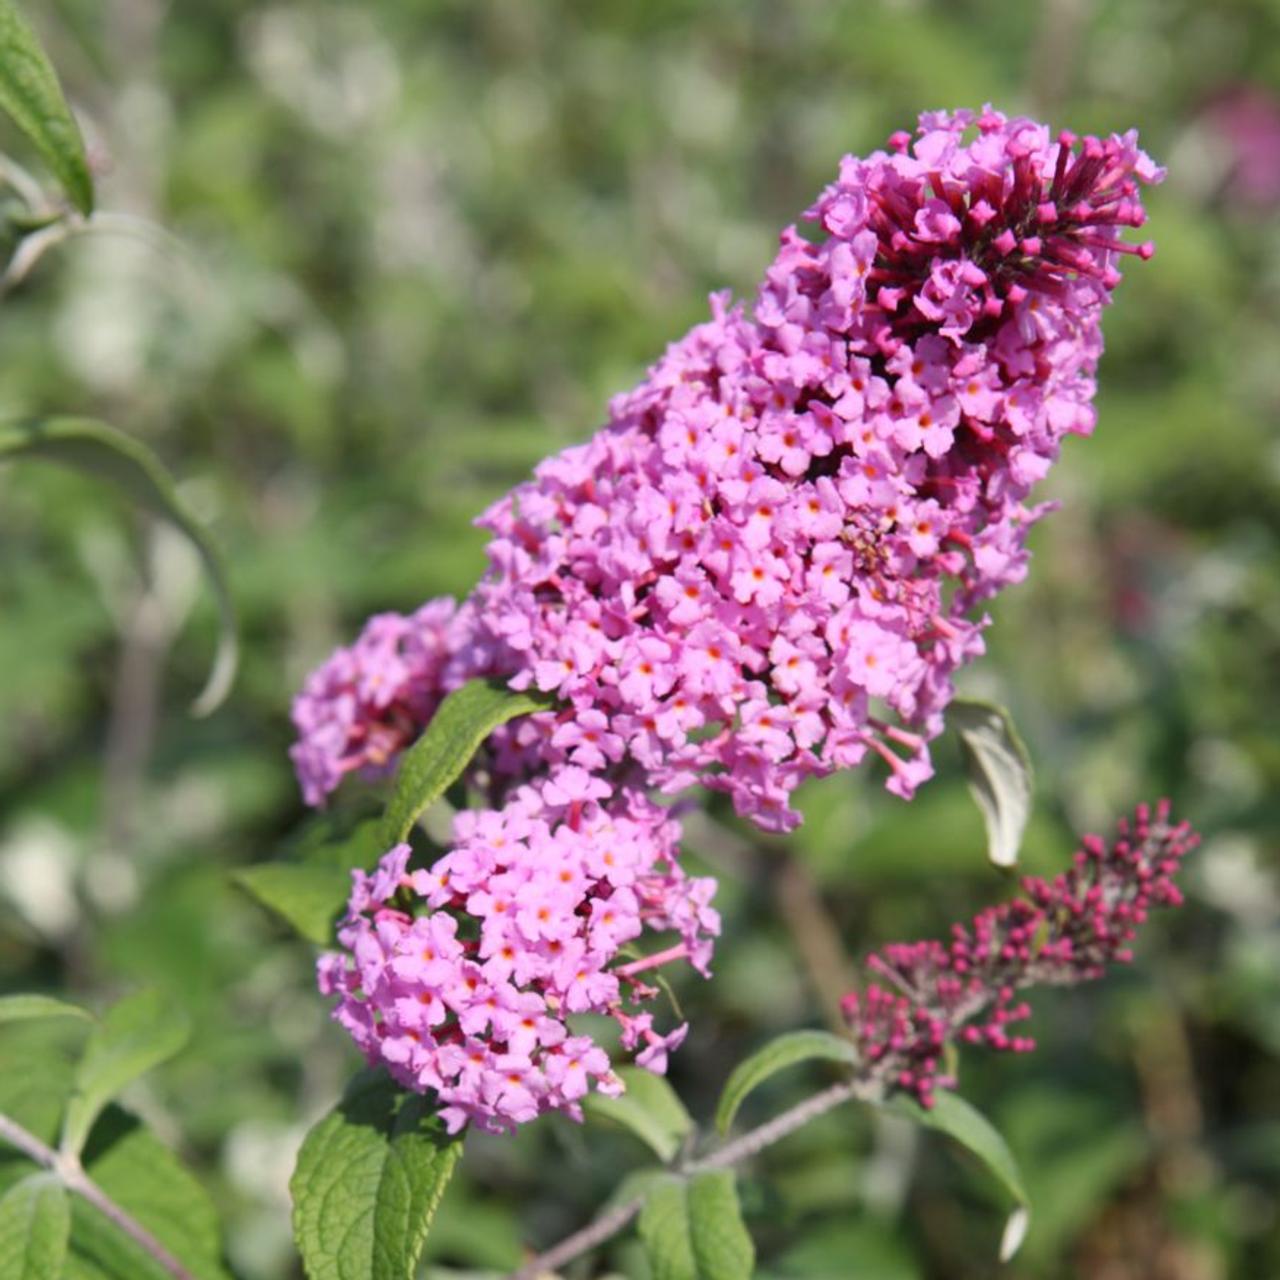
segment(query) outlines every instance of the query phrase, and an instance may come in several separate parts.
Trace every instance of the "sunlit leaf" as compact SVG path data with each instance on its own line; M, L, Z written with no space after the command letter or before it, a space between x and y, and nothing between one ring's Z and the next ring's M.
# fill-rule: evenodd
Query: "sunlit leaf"
M584 1112L588 1118L603 1119L623 1127L646 1144L663 1162L670 1162L693 1127L692 1119L667 1080L641 1068L623 1066L618 1073L626 1085L626 1091L616 1098L595 1092L583 1100Z
M310 1130L300 1150L292 1182L294 1236L310 1280L405 1280L414 1276L434 1214L460 1155L463 1141L448 1136L425 1097L400 1090L383 1072L364 1071L353 1080L339 1105Z
M92 1021L92 1015L81 1007L43 995L27 994L0 997L0 1024L10 1022L52 1018L75 1018Z
M342 911L350 892L350 874L338 868L306 864L268 863L236 871L232 879L263 905L278 915L305 939L319 945L332 942L334 921Z
M754 1089L778 1072L803 1061L822 1060L852 1065L857 1063L857 1052L850 1041L820 1030L801 1030L784 1034L771 1041L738 1065L731 1074L721 1095L716 1114L716 1126L722 1134L728 1130L741 1104Z
M727 1169L698 1174L686 1180L672 1177L653 1184L637 1224L654 1280L747 1280L752 1275L755 1249L742 1221L733 1173Z
M49 1172L38 1172L24 1178L0 1197L0 1280L51 1280L62 1274L70 1228L70 1207L66 1190L57 1175Z
M66 103L57 75L29 24L11 0L0 0L0 108L7 112L40 153L82 214L91 214L94 203L94 188L79 127Z
M548 697L534 693L513 692L499 681L473 680L446 698L417 742L403 755L397 775L395 791L383 821L384 849L406 840L418 818L460 776L486 738L497 727L515 717L546 709L551 703Z

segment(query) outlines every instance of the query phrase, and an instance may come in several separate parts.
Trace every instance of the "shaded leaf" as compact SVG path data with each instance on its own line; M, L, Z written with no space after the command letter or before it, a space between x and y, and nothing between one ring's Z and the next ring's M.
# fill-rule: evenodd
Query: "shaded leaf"
M434 1213L463 1148L461 1138L449 1138L425 1097L400 1090L383 1072L364 1071L352 1081L339 1105L310 1130L301 1148L291 1184L294 1236L310 1280L347 1280L357 1276L377 1280L403 1280L414 1275Z
M103 1192L143 1227L198 1280L231 1280L222 1259L222 1245L217 1213L204 1189L173 1153L125 1111L113 1105L105 1110L88 1139L83 1158L86 1171ZM88 1201L73 1195L71 1240L65 1280L172 1280L172 1275Z
M584 1113L588 1118L605 1119L626 1129L646 1144L664 1162L670 1162L693 1127L692 1119L667 1080L641 1068L624 1066L617 1072L627 1088L618 1098L594 1092L583 1100Z
M21 994L0 998L0 1023L39 1019L72 1017L92 1021L92 1015L81 1007L43 995Z
M424 733L402 758L397 776L395 791L384 817L382 830L384 850L407 839L418 818L459 777L483 742L498 726L518 716L545 709L551 705L551 698L537 693L514 692L497 680L472 680L444 699Z
M989 703L955 698L948 709L949 722L959 733L971 791L982 813L987 832L989 859L998 867L1011 867L1016 864L1023 833L1030 815L1033 783L1033 770L1029 754L1006 709Z
M350 892L351 881L349 873L335 867L285 863L267 863L236 871L231 878L259 902L282 918L305 939L322 946L332 942L334 921L342 913Z
M49 1172L40 1172L28 1176L11 1188L0 1200L0 1280L51 1280L62 1274L70 1227L70 1207L66 1190L57 1175Z
M75 1075L75 1090L67 1105L61 1148L65 1151L78 1154L101 1110L131 1081L175 1055L185 1045L191 1029L188 1016L157 991L148 989L124 998L109 1009L89 1037Z
M733 1070L722 1092L716 1114L716 1127L723 1134L728 1130L742 1102L755 1088L781 1070L804 1061L823 1060L843 1063L852 1066L858 1062L856 1050L850 1041L821 1030L801 1030L780 1035L743 1061Z
M733 1172L721 1170L696 1175L687 1180L671 1177L653 1185L640 1216L638 1229L655 1280L746 1280L753 1274L754 1247L742 1221Z
M0 0L0 108L7 112L37 149L67 192L77 209L86 216L92 212L94 201L93 185L79 128L66 103L57 75L29 24L11 0Z
M972 1154L1000 1185L1016 1206L1004 1229L1000 1255L1002 1262L1011 1258L1023 1241L1029 1224L1030 1202L1017 1164L1006 1142L990 1121L961 1097L945 1091L939 1093L932 1108L926 1109L909 1096L899 1094L883 1105L890 1110L907 1117L924 1126L945 1133Z
M192 707L195 714L208 714L224 700L233 680L238 660L235 612L221 558L207 532L179 498L170 477L156 456L137 440L103 423L88 419L60 417L0 424L0 461L26 456L41 457L111 482L147 512L169 522L189 539L201 560L214 590L220 617L219 639L213 665L205 687Z

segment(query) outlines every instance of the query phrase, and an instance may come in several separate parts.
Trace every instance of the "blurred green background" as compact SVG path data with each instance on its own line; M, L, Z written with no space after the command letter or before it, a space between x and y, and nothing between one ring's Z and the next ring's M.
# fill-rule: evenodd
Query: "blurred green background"
M286 758L289 697L305 672L374 611L468 590L483 562L472 516L549 451L583 437L722 285L749 295L776 241L849 152L871 149L926 108L993 103L1082 131L1136 127L1171 177L1149 200L1157 258L1130 271L1108 319L1097 437L1071 443L1046 489L1064 508L1036 531L1032 578L995 604L989 657L964 674L965 688L1010 705L1037 760L1039 802L1025 857L1038 870L1061 866L1076 830L1101 828L1134 801L1167 793L1207 834L1189 877L1189 909L1153 923L1134 967L1099 986L1038 998L1033 1057L963 1060L962 1091L997 1121L1023 1164L1035 1206L1028 1244L1007 1269L994 1262L1002 1209L982 1176L939 1142L851 1109L775 1148L742 1183L763 1276L872 1280L987 1277L1195 1280L1280 1276L1280 735L1280 10L1272 0L756 2L505 0L248 3L231 0L54 0L29 6L85 122L106 208L172 231L86 235L50 255L0 309L0 412L95 413L151 443L226 548L244 623L245 664L229 706L203 722L186 714L212 646L213 610L187 552L89 480L28 464L0 471L0 986L102 1000L145 981L172 987L195 1014L195 1043L128 1100L195 1167L227 1213L229 1256L243 1280L293 1277L285 1186L297 1143L354 1065L310 982L311 955L228 883L232 869L281 854L303 817ZM721 877L726 926L713 981L680 984L693 1029L672 1078L704 1119L733 1062L776 1031L819 1023L861 954L890 939L934 934L1007 888L985 861L980 823L945 740L939 776L910 807L882 793L877 776L839 777L808 789L809 823L790 841L760 841L716 811L688 843ZM473 1140L429 1246L439 1275L501 1269L582 1222L644 1153L624 1135L578 1129L557 1116L508 1141ZM751 1099L748 1124L820 1081L799 1071ZM646 1275L626 1238L574 1274Z

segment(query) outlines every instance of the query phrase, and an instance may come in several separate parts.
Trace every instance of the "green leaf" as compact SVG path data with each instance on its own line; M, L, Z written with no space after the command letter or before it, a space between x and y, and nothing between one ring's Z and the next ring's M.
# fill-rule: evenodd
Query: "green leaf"
M395 791L384 817L382 830L384 850L406 840L419 817L459 777L486 738L500 725L518 716L549 708L552 699L535 692L514 692L497 680L472 680L446 698L439 707L424 734L403 756L398 772Z
M19 994L0 998L0 1023L39 1019L72 1017L92 1021L92 1015L82 1008L50 997L31 994Z
M965 699L954 699L948 710L949 721L959 734L971 791L982 813L988 836L988 856L997 867L1013 867L1016 863L1023 833L1030 815L1033 784L1033 770L1029 754L1006 709L989 703Z
M41 154L82 215L90 215L94 205L94 191L80 130L63 96L56 73L30 26L11 0L0 0L0 108L7 112Z
M460 1139L448 1137L425 1097L400 1090L383 1072L364 1071L352 1081L338 1107L311 1129L302 1146L291 1183L294 1235L310 1280L404 1280L415 1275L431 1222L463 1147Z
M584 1116L603 1120L622 1126L646 1144L665 1164L670 1162L693 1127L692 1119L667 1080L641 1068L624 1066L617 1071L625 1086L625 1092L616 1098L594 1092L583 1100Z
M206 1192L176 1156L126 1111L110 1105L95 1124L82 1158L89 1178L157 1240L159 1244L199 1280L232 1280L222 1260L222 1244L217 1213ZM173 1276L83 1197L72 1196L71 1240L65 1280L171 1280Z
M201 559L214 591L220 617L219 641L211 672L193 707L194 714L205 715L217 708L231 687L238 661L235 611L221 558L207 532L179 499L170 477L154 454L137 440L105 424L90 419L61 417L0 424L0 461L32 455L54 461L111 482L146 511L169 522L189 539Z
M70 1228L70 1206L66 1191L57 1175L49 1172L40 1172L28 1176L11 1188L0 1200L0 1280L56 1280L62 1273Z
M1000 1261L1007 1261L1020 1247L1029 1224L1030 1202L1017 1164L1006 1142L989 1120L962 1098L949 1092L939 1092L932 1108L926 1109L913 1099L903 1094L896 1094L884 1105L887 1109L910 1118L920 1125L945 1133L967 1150L983 1165L1014 1203L1015 1207L1006 1224L1000 1251Z
M351 880L348 872L332 867L284 863L267 863L236 871L231 878L261 904L280 916L302 937L320 946L333 941L334 922L343 910L350 892Z
M738 1065L731 1074L721 1095L716 1114L716 1126L721 1134L727 1132L741 1104L751 1091L778 1072L797 1063L814 1060L825 1060L853 1066L858 1062L856 1050L850 1041L821 1030L802 1030L784 1034L771 1041Z
M75 1090L67 1105L61 1147L64 1152L79 1154L99 1113L128 1083L176 1054L186 1043L191 1027L187 1016L156 990L143 990L121 1000L109 1009L90 1035L75 1075Z
M637 1227L655 1280L749 1280L753 1270L754 1248L741 1218L733 1173L727 1169L699 1174L687 1180L669 1177L651 1188Z

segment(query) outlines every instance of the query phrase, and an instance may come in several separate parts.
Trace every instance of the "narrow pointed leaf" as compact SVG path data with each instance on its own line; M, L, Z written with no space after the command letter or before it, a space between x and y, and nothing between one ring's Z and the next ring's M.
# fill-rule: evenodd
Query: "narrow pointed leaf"
M213 589L221 620L218 645L210 675L192 708L196 715L208 714L224 700L233 680L238 660L236 618L229 587L219 553L209 535L179 497L167 472L152 452L130 436L95 420L76 418L53 418L0 424L0 461L27 456L45 458L111 482L144 510L172 524L191 542L202 562Z
M425 1097L400 1090L382 1072L364 1071L354 1079L339 1105L310 1131L301 1148L291 1184L294 1234L309 1280L405 1280L414 1276L439 1201L462 1151L461 1139L448 1137Z
M1006 1142L989 1120L962 1098L949 1092L939 1092L932 1108L926 1109L905 1095L896 1095L886 1105L889 1110L905 1116L924 1126L945 1133L974 1156L1000 1186L1015 1206L1003 1233L1000 1256L1006 1262L1021 1245L1029 1225L1030 1201L1015 1159Z
M35 34L12 0L0 0L0 105L34 145L82 215L90 215L94 204L93 184L79 127L66 103L56 73Z
M993 704L965 699L955 699L947 712L951 724L959 733L971 790L983 816L988 838L988 855L994 865L1010 868L1016 864L1021 841L1031 810L1033 771L1029 754L1006 709Z
M722 1092L716 1114L716 1125L721 1134L727 1132L741 1104L752 1091L776 1073L800 1062L822 1060L854 1066L858 1060L856 1050L851 1042L827 1032L816 1030L800 1030L777 1037L739 1064L731 1074Z
M666 1079L640 1068L624 1067L618 1072L627 1089L621 1096L613 1097L593 1092L583 1101L584 1113L590 1119L602 1119L623 1127L643 1142L666 1164L674 1159L684 1139L692 1130L694 1122Z
M81 1007L43 995L20 994L0 998L0 1024L10 1022L52 1018L76 1018L92 1022L92 1015Z
M343 910L350 891L351 881L349 872L334 867L286 863L267 863L234 872L233 880L263 905L279 916L304 938L320 946L333 942L334 922Z
M382 831L384 849L406 840L418 818L459 777L483 742L498 726L518 716L548 708L552 700L538 693L514 692L497 680L473 680L447 697L436 712L426 731L403 756L398 772L394 794L384 817Z
M123 999L109 1009L89 1037L75 1075L75 1091L67 1105L61 1149L72 1154L79 1154L99 1113L128 1083L175 1055L186 1044L191 1028L188 1016L155 990L144 990Z
M753 1271L754 1247L741 1218L733 1172L721 1170L696 1175L687 1180L672 1178L653 1184L637 1225L654 1280L748 1280Z
M47 1171L29 1175L12 1187L0 1200L0 1280L54 1280L62 1274L70 1228L70 1206L66 1190L56 1175Z

